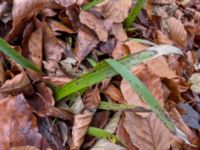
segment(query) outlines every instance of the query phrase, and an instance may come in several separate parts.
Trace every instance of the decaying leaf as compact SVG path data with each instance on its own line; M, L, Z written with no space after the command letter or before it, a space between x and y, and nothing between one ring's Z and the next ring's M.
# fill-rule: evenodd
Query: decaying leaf
M23 95L22 94L15 97L10 96L0 101L0 108L1 112L5 112L3 113L5 114L0 116L1 124L0 132L1 136L0 141L0 149L5 150L10 149L13 147L27 145L34 146L38 148L41 148L41 143L42 137L40 133L38 131L36 119L32 113L30 108Z
M126 41L127 39L128 38L126 33L124 29L123 30L123 25L120 23L117 23L113 24L111 31L111 35L112 33L118 41Z
M118 59L120 59L128 55L130 52L129 48L127 46L120 42L119 44L118 42L112 53L113 58Z
M172 136L172 135L167 129L156 116L154 113L150 113L150 114L147 118L143 118L137 115L132 112L125 112L124 125L124 127L128 133L131 139L132 143L140 149L142 150L146 149L151 150L158 150L162 149L164 150L168 150L170 147Z
M130 0L106 0L105 2L101 3L100 4L96 6L97 11L99 11L102 15L103 17L107 19L111 19L112 21L116 23L120 23L124 21L124 19L128 16L129 10L131 7L132 1Z

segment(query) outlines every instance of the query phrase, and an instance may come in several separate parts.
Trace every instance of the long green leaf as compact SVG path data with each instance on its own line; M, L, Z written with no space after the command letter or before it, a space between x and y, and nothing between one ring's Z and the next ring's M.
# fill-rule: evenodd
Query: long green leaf
M58 101L67 96L77 92L85 88L100 82L101 81L107 78L113 77L114 76L118 74L118 73L111 68L105 61L103 61L96 65L93 70L86 74L66 84L62 87L57 88L54 92L55 99ZM166 45L161 45L157 46L154 46L147 49L146 50L136 54L132 54L127 57L124 58L118 61L124 65L128 68L133 67L131 66L136 66L147 61L148 60L157 57L161 55L173 53L181 54L181 51L177 48L172 46Z
M123 65L115 60L111 59L106 60L106 61L112 68L114 70L120 74L134 89L141 97L150 107L152 110L160 119L170 131L174 133L176 132L174 124L172 123L170 119L165 113L163 109L158 102L151 93L145 85L133 74Z
M145 0L138 0L138 1L135 6L131 10L127 18L125 19L124 24L125 28L126 28L130 27L135 20L137 16L138 16L141 11L141 10L143 7L145 3Z
M42 71L33 64L27 59L21 55L9 45L6 41L1 38L0 39L0 51L4 53L6 55L12 59L17 63L21 65L25 68L29 68L35 71L42 73Z
M82 6L82 9L86 11L90 10L91 8L104 1L105 0L94 0Z

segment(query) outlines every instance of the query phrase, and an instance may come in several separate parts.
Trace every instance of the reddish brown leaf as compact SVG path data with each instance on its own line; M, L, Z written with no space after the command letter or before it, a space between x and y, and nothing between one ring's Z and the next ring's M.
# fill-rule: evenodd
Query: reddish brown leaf
M134 74L138 76L141 81L146 85L153 95L159 102L161 105L162 107L164 103L164 92L160 78L156 75L150 71L151 70L146 67L147 66L141 65L140 66L132 70ZM149 108L149 107L140 97L131 86L130 84L123 80L122 79L121 85L120 87L124 98L128 104L132 104L136 106L140 106L142 107ZM137 113L140 115L144 117L148 116L150 114L148 113Z
M184 47L187 40L187 33L185 29L183 23L182 25L181 21L173 17L171 17L167 19L167 23L170 36L171 40L175 42L182 47Z
M79 114L75 115L74 126L73 124L72 133L72 138L73 142L71 146L70 147L71 150L79 150L84 140L85 135L91 122L93 117L93 113L90 112L86 110L81 114Z
M130 53L130 51L128 47L122 43L117 43L117 44L112 53L113 58L116 59L120 59L126 56Z
M130 0L106 0L105 2L101 3L100 4L96 6L97 11L99 11L102 15L104 17L107 19L111 19L112 21L116 23L120 23L124 21L124 19L128 16L129 10L131 7L132 1Z
M121 23L117 24L115 24L117 23L113 24L111 31L111 34L114 35L117 40L123 42L121 41L126 41L127 39L128 38L126 33L124 29L123 30L123 25Z
M168 35L163 34L160 30L156 30L155 32L156 36L156 40L155 38L156 43L161 44L166 44L173 45L173 42L166 36Z
M38 148L41 148L41 143L42 137L38 131L36 119L33 115L30 108L25 99L23 95L19 95L15 97L10 96L0 101L0 111L5 113L4 114L0 116L1 124L0 132L1 136L0 141L0 149L5 150L9 149L13 147L27 145L34 146Z
M94 88L94 89L87 92L84 96L83 101L85 108L86 109L90 111L96 111L97 108L100 102L100 98L99 91L98 87Z
M79 16L80 20L81 23L85 25L89 28L95 32L99 40L103 42L106 42L108 38L108 31L111 29L112 23L110 20L103 20L98 18L93 14L89 12L83 11L81 11Z
M75 52L78 59L79 60L81 61L86 58L84 57L86 56L90 53L93 48L95 48L98 43L98 41L95 36L94 36L90 33L88 33L82 30L81 29L78 33L77 41L76 46Z
M133 53L131 54L136 53L142 51L148 48L148 46L141 44L132 40L130 41L128 41L124 44L129 48L130 52L131 53Z
M143 118L137 115L132 112L125 112L124 125L124 127L128 133L131 139L132 143L140 149L143 150L160 150L160 149L164 150L168 150L170 147L172 136L172 135L169 131L164 125L157 117L154 113L150 113L150 114L147 118Z
M121 92L117 87L112 84L111 83L108 87L103 90L103 93L107 96L112 100L122 103L124 102L124 99Z
M2 62L0 62L0 85L2 85L4 83L5 79L5 70L4 70ZM1 57L0 59L1 61Z

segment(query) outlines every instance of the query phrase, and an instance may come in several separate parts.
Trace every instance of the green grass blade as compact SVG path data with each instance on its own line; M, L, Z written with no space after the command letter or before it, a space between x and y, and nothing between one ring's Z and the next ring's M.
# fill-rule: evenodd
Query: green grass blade
M101 138L109 141L113 143L114 143L118 142L123 143L121 139L120 141L120 138L105 130L98 128L93 127L89 127L89 128L87 132L88 135L98 138Z
M106 62L102 62L98 64L97 64L94 69L90 72L68 83L62 87L56 89L54 93L55 98L57 101L60 100L66 96L70 95L77 92L82 89L90 86L100 82L101 81L107 78L113 77L113 76L117 74ZM142 52L135 55L131 55L121 60L120 62L126 66L129 67L140 64L141 63L151 58L157 54L153 51L144 51L146 52Z
M98 63L94 68L93 70L86 74L68 83L61 87L55 89L54 94L56 101L58 101L65 97L77 92L83 89L93 85L100 82L105 79L108 78L112 77L118 74L118 73L111 68L105 61ZM158 46L154 46L149 48L144 51L140 52L136 54L132 54L118 61L124 65L128 68L133 67L131 66L136 66L149 60L156 57L167 54L174 53L178 54L182 54L180 50L180 49L177 48L173 46L165 45L160 45Z
M145 0L138 0L138 2L136 4L131 10L127 18L125 19L124 24L125 28L129 28L135 20L141 11L145 3Z
M82 6L82 9L86 11L90 10L91 8L104 1L105 0L94 0Z
M21 55L9 45L6 41L1 38L0 39L0 51L2 52L6 55L12 59L17 63L24 67L25 68L29 68L37 72L42 73L42 71L33 64L27 59Z
M114 70L120 74L134 89L141 97L150 107L152 110L160 119L169 130L174 133L176 132L174 124L172 123L170 119L165 113L163 109L158 102L151 93L145 85L134 75L128 70L126 66L123 65L115 60L111 59L106 60L106 61L112 68Z

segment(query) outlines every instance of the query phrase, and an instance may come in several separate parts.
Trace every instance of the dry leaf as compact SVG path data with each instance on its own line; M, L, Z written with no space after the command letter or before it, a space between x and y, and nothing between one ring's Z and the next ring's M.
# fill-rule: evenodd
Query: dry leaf
M164 102L164 92L160 78L149 70L146 66L142 65L138 66L140 67L135 68L132 70L135 75L144 83L151 92L153 96L157 99L161 106L163 106ZM122 80L120 87L122 93L125 100L128 104L132 104L132 105L144 107L148 109L149 107L140 97L131 86L131 85L124 80ZM139 114L141 116L146 117L150 114L148 113L136 113Z
M91 122L93 117L93 113L86 110L81 114L79 114L75 115L73 128L72 129L72 138L73 142L70 147L71 150L79 150L84 140L85 135Z
M129 48L123 43L119 42L119 44L118 42L112 53L113 58L116 59L120 59L128 55L130 52Z
M100 102L100 96L98 87L95 87L94 89L87 92L84 96L83 101L85 108L86 109L89 111L95 112L98 107L98 106Z
M23 71L19 74L18 74L11 79L10 80L6 80L4 84L0 87L0 92L4 92L9 93L13 92L16 93L26 91L26 88L31 91L27 91L31 93L32 92L31 89L32 85L31 87L31 83L29 79L24 71Z
M111 34L114 35L117 40L121 42L126 41L128 38L126 33L123 27L122 23L118 23L117 25L116 23L114 24L113 25L111 30Z
M43 61L44 68L49 76L56 76L57 77L61 76L65 76L65 74L61 67L59 66L58 62L52 61Z
M59 22L52 19L48 19L47 22L48 24L54 32L58 32L57 31L63 32L70 33L70 34L75 33L74 31L65 25Z
M111 54L115 47L116 42L115 38L112 37L108 39L107 42L101 42L99 45L99 50L104 53L107 54Z
M5 79L5 71L3 67L3 65L0 57L0 86L4 83Z
M15 97L10 96L0 101L0 111L5 113L2 115L0 117L1 126L0 131L1 136L0 141L0 149L3 150L7 150L11 148L10 146L14 147L18 146L27 145L34 146L38 148L41 148L41 143L42 137L38 131L36 119L32 113L30 108L26 101L26 100L22 94Z
M175 0L153 0L153 3L156 4L171 4L175 3Z
M155 38L157 44L164 44L173 45L173 42L166 36L168 35L163 34L160 30L156 30L155 32L156 36L156 40Z
M47 84L51 84L55 86L62 86L67 83L71 81L72 79L66 76L55 77L45 76L41 78L42 81Z
M94 35L93 37L93 35L82 30L79 30L77 38L77 42L75 52L77 57L79 61L81 61L90 53L92 49L96 47L98 43L98 41Z
M32 146L19 146L17 147L13 147L9 150L40 150L36 147Z
M148 48L148 46L141 44L132 40L125 42L125 44L129 49L131 54L133 54L144 50Z
M101 13L104 18L109 19L116 23L120 23L124 21L124 20L128 15L130 7L131 9L132 1L130 0L106 0L95 7L97 11Z
M172 135L169 131L164 125L157 117L154 113L150 113L150 114L147 118L143 118L137 115L132 112L125 112L124 125L124 127L128 133L131 139L132 143L140 149L143 150L168 150L170 147L172 136Z
M45 23L44 24L44 40L43 38L44 42L44 55L46 60L48 61L52 61L59 62L61 60L62 56L65 52L65 45L55 37L54 33L49 26Z
M175 42L182 47L184 47L187 41L187 33L185 29L183 23L182 25L181 21L176 19L177 18L171 17L166 20L168 27L168 29L171 40Z
M99 40L103 42L106 42L108 38L108 31L111 29L112 23L110 20L103 20L98 18L93 14L89 12L83 11L83 9L80 13L79 18L80 18L80 22L85 25L93 31L95 32Z
M123 103L124 101L124 99L121 92L117 87L112 84L111 83L108 87L103 90L103 93L111 99L118 102Z

